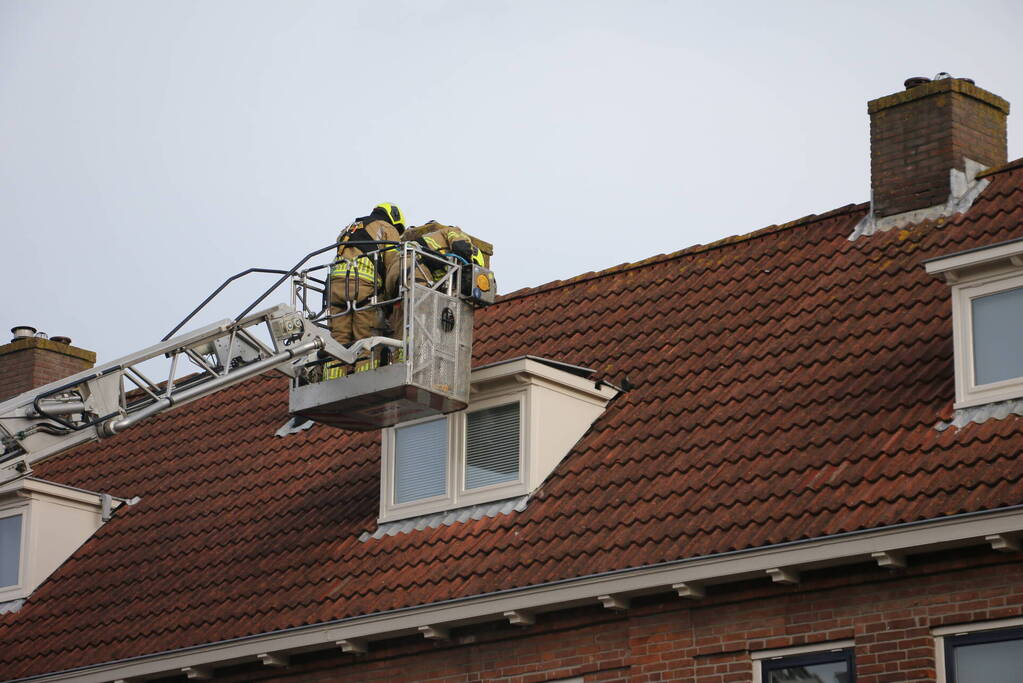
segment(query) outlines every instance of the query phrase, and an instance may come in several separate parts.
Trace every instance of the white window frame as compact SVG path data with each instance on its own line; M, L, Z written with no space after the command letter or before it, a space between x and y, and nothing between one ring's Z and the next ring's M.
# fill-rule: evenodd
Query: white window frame
M1023 627L1023 618L1011 618L1005 619L938 627L931 630L934 641L936 669L937 669L936 683L948 683L946 672L947 665L945 639L954 636L989 631L1016 629Z
M750 652L750 656L752 667L752 683L763 683L763 663L770 660L814 654L822 654L847 650L853 650L853 657L855 661L855 642L851 639L837 641L833 641L793 647L754 651Z
M18 582L14 584L0 587L0 602L4 602L22 598L27 596L26 583L29 573L29 548L28 544L30 536L31 513L29 504L24 503L0 508L0 518L4 518L16 516L21 516L21 525L19 543Z
M952 290L953 318L953 330L955 357L956 409L1019 398L1023 397L1023 376L981 385L976 384L973 347L973 301L981 297L1023 287L1023 273L1017 272L1004 272L953 285Z
M382 430L381 487L379 522L387 522L527 495L538 487L586 432L619 390L606 382L597 382L549 365L542 359L521 357L474 369L471 378L471 400L467 409L441 418L433 417L404 423ZM448 423L448 486L446 495L397 505L393 504L395 430L431 419L446 419ZM517 480L471 489L465 487L467 414L515 402L519 404L519 475Z
M453 432L450 416L433 416L403 423L396 427L383 430L383 464L381 482L381 517L386 509L390 519L398 519L446 509L450 506L451 494L454 489L454 482L452 462L452 455L456 436ZM445 486L445 494L398 504L394 500L396 435L397 429L435 421L444 421L447 425L447 454Z
M380 522L391 521L527 494L526 462L529 406L528 391L523 389L510 394L505 393L473 402L467 410L440 417L431 417L407 422L383 430ZM515 480L473 489L466 489L466 414L517 402L519 409L519 477ZM399 504L394 502L394 483L396 432L399 428L444 419L447 423L447 461L446 494Z

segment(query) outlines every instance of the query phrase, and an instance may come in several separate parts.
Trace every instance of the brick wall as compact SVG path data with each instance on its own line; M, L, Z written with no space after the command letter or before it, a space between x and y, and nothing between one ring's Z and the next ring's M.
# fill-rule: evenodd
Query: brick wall
M640 599L627 612L614 612L595 606L537 615L537 624L523 628L495 622L454 629L448 642L432 642L416 636L372 643L367 654L353 655L330 650L294 655L286 668L272 668L249 664L216 670L216 680L231 683L246 681L286 681L297 683L396 681L533 683L579 677L586 681L684 681L694 683L748 683L752 677L751 651L801 646L839 640L853 640L858 683L907 683L936 681L933 627L1023 616L1023 554L1004 555L982 549L913 559L908 569L891 571L871 565L809 573L798 586L775 586L767 580L710 588L706 598L690 602L667 594Z
M94 366L96 359L96 353L52 340L32 337L20 339L0 347L0 402L18 394L63 378Z
M881 217L945 203L950 193L949 171L953 168L964 170L964 156L987 166L1001 165L1007 162L1006 119L1009 109L1008 102L962 79L943 79L915 87L868 103L871 120L871 176L875 216Z

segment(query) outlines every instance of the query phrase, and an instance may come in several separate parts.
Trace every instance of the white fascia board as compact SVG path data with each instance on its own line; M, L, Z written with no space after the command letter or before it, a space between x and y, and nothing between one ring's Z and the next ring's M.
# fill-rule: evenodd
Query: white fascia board
M924 262L927 273L937 276L951 272L953 274L964 269L990 265L1023 257L1023 238L989 246L969 250L929 260Z
M615 396L619 391L611 385L601 381L599 389L597 380L586 379L566 371L558 369L528 358L520 358L511 361L493 364L471 372L470 384L477 386L504 381L514 381L517 375L541 378L557 386L564 387L601 400L605 403Z
M943 518L879 529L820 538L606 573L347 619L119 661L61 673L47 674L18 680L43 682L108 683L112 680L151 677L176 673L186 667L214 667L257 661L259 653L283 653L335 648L338 641L351 640L369 641L419 633L422 626L453 628L470 624L505 620L508 611L545 612L581 605L597 605L599 596L671 593L675 583L721 584L766 576L767 569L782 567L806 569L872 561L872 553L901 551L907 554L985 543L985 536L1023 531L1023 506L1009 509Z
M23 477L6 483L0 487L0 497L13 494L35 493L63 500L93 505L97 506L101 504L101 494L69 486L32 477Z

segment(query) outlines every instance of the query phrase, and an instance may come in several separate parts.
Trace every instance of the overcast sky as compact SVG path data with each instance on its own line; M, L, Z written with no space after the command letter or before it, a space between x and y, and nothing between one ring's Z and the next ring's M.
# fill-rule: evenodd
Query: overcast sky
M99 352L101 363L155 342L226 277L251 266L287 268L302 255L333 240L341 227L380 201L397 202L414 225L432 218L461 227L496 244L495 268L503 292L680 249L869 199L868 100L901 90L905 77L948 71L1023 106L1023 2L749 2L355 1L0 0L0 224L3 229L0 330L25 323ZM234 315L269 282L256 278L236 288L205 320ZM1009 116L1009 158L1023 156L1019 113Z

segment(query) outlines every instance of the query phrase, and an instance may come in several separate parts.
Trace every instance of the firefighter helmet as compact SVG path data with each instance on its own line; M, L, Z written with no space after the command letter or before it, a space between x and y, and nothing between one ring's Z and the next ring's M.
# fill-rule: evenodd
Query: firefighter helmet
M380 203L375 206L373 211L383 213L393 225L401 230L405 230L405 217L401 210L396 204L388 203Z

